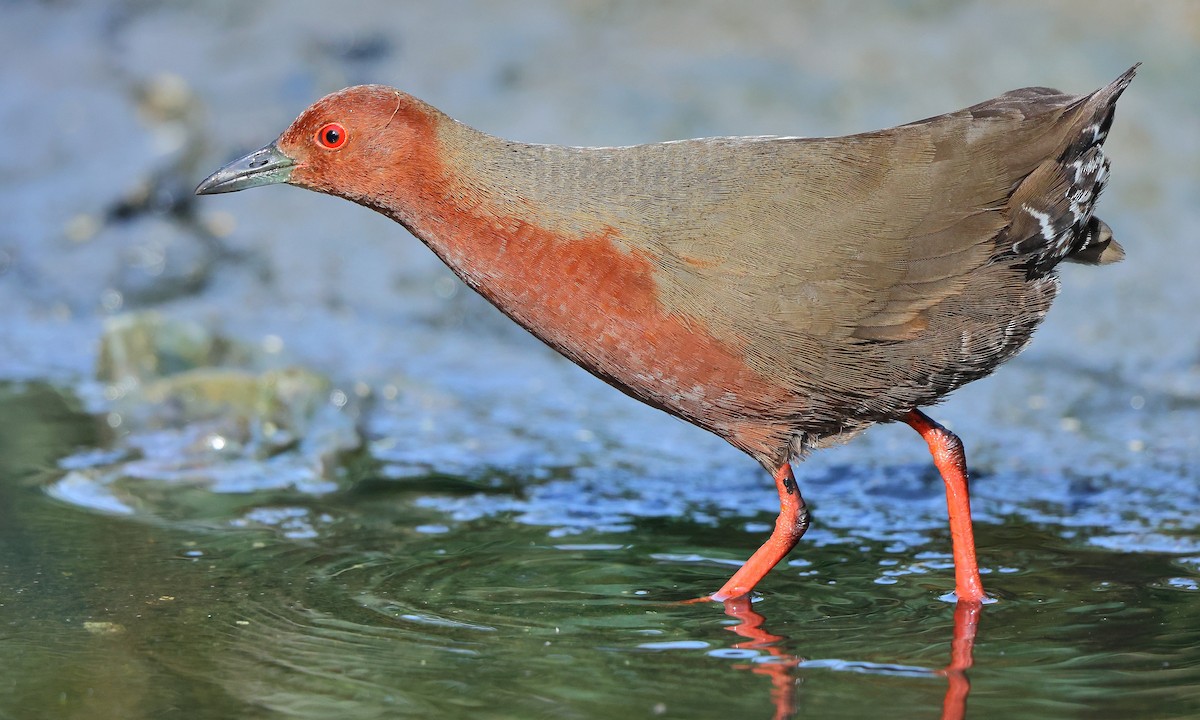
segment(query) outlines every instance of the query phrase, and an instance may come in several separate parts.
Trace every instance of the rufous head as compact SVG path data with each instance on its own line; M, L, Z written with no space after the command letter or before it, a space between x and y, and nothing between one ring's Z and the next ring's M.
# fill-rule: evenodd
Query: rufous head
M431 146L438 112L426 104L396 89L380 85L367 85L348 88L326 96L305 110L277 140L226 165L203 181L196 189L197 194L225 193L276 183L285 183L358 201L370 200L372 194L393 188L419 164L418 157Z

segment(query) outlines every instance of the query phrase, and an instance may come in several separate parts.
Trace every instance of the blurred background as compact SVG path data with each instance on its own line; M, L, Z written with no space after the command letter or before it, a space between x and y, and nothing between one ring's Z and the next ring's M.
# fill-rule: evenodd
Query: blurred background
M9 59L0 66L0 186L7 216L0 226L0 515L0 614L10 675L0 717L191 717L459 715L502 717L702 716L720 713L781 714L760 671L775 654L737 647L718 608L668 604L714 589L766 536L778 506L769 480L754 463L717 439L624 397L543 347L471 292L397 224L344 201L282 187L197 199L192 188L220 165L272 140L314 99L350 84L390 83L489 133L527 142L614 146L709 135L838 135L909 122L1034 84L1087 93L1142 61L1106 146L1114 174L1097 210L1129 253L1116 267L1064 267L1062 295L1029 349L993 377L964 388L931 414L959 432L969 451L985 585L1002 601L985 614L972 702L1013 717L1136 716L1149 696L1178 714L1200 707L1198 584L1200 580L1200 242L1200 4L1192 2L693 2L205 2L5 2L0 37ZM790 713L856 718L888 701L904 716L937 712L951 607L937 598L953 586L941 488L922 442L907 428L881 427L796 469L815 521L791 562L764 581L761 609L789 654Z

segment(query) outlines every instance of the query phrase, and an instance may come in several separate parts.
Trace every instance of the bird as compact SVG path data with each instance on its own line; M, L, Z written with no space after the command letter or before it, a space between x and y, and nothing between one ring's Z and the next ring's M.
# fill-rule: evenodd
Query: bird
M1090 95L1073 95L1042 86L1014 90L965 109L878 131L835 137L714 137L617 147L576 147L511 141L476 130L401 90L381 85L354 86L328 95L304 110L275 141L218 169L195 189L202 196L282 183L348 199L393 219L428 246L462 281L550 347L618 390L719 436L757 461L774 479L781 509L770 537L718 591L699 599L726 601L746 596L797 543L811 522L792 467L814 450L844 441L877 423L904 422L922 436L945 483L958 603L986 603L976 553L962 440L922 411L964 384L987 375L1026 346L1057 294L1059 262L1106 265L1125 256L1108 225L1092 213L1111 169L1103 150L1118 100L1139 67L1135 66Z

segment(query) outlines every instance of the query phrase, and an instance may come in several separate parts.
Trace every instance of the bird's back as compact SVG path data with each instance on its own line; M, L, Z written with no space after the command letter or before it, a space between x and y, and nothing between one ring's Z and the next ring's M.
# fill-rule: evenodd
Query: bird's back
M1044 88L1020 89L964 110L886 130L837 138L713 138L619 148L569 148L506 143L504 152L482 155L470 173L506 188L509 210L566 237L604 233L618 246L650 261L657 295L667 313L701 324L715 337L741 349L748 366L790 390L791 398L782 404L736 403L749 418L804 434L806 443L849 431L932 402L959 385L988 373L1026 343L1055 294L1054 266L1063 259L1104 263L1120 257L1119 247L1090 211L1108 171L1101 149L1116 98L1132 78L1132 70L1091 96L1070 96ZM609 377L636 394L639 384Z

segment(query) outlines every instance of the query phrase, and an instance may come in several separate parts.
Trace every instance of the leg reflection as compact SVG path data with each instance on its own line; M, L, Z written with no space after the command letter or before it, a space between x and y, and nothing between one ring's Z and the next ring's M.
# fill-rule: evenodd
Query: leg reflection
M772 682L771 698L775 709L774 720L792 717L795 711L796 667L803 659L786 653L776 644L787 638L769 632L762 627L765 620L763 616L753 610L750 597L745 595L724 601L725 613L740 622L726 629L743 637L747 641L734 644L735 649L762 651L770 655L770 661L735 665L736 669L749 670L754 673L767 676Z
M753 609L749 595L724 601L725 613L739 622L727 628L746 640L733 644L734 649L765 653L771 657L760 657L756 662L733 665L734 669L745 670L768 677L772 683L771 696L776 720L792 717L796 709L797 668L804 662L803 658L788 653L779 645L788 638L770 632L763 627L766 618ZM963 720L971 685L966 673L973 666L973 649L982 607L982 603L961 601L955 607L949 665L934 672L948 679L943 702L942 720Z
M970 689L970 682L965 672L973 666L973 650L982 604L978 602L959 601L956 605L954 615L954 628L952 641L950 663L939 672L947 678L948 685L943 704L942 720L960 720L965 717L967 700Z

